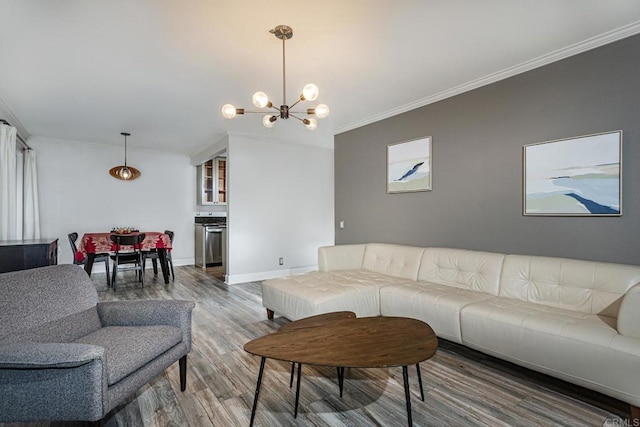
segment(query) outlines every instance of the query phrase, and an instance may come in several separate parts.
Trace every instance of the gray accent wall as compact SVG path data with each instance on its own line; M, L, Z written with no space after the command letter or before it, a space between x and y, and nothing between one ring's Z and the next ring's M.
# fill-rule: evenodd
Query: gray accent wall
M356 129L335 136L335 198L336 244L383 242L422 246L439 246L507 253L555 256L635 264L640 263L640 36L633 36L457 96ZM615 130L623 130L623 196L621 217L525 217L522 213L522 149L527 144ZM432 192L386 194L386 148L388 144L432 135ZM340 220L345 222L345 229L339 229Z

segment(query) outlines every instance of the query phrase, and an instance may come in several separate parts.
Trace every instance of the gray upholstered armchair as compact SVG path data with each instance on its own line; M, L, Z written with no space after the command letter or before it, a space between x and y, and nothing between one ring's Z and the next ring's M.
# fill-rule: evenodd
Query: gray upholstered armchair
M185 390L187 353L191 350L191 313L194 307L194 302L173 300L151 301L129 301L98 303L97 293L91 280L80 266L60 265L23 271L0 274L0 397L0 422L56 420L99 421L131 394L179 360L181 389Z

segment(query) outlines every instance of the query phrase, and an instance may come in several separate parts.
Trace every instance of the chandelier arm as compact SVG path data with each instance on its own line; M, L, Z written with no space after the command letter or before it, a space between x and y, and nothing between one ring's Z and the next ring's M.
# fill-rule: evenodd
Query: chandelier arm
M290 112L289 115L289 117L291 117L295 118L300 121L303 122L304 122L305 119L303 119L295 115Z
M259 111L251 111L245 110L244 113L247 114L261 114L270 113L270 111L269 110Z
M303 97L300 97L298 100L289 107L290 109L297 105L299 103L303 100Z

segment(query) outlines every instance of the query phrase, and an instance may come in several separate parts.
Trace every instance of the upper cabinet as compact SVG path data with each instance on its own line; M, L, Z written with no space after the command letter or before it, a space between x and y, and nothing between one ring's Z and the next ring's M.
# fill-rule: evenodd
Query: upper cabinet
M217 157L202 164L197 167L198 190L198 204L202 205L227 204L227 159L224 157Z

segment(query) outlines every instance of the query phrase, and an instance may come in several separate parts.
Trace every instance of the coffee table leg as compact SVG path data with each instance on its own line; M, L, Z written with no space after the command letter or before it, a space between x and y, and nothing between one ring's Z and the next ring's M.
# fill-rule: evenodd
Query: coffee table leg
M406 365L402 367L403 369L403 376L405 393L407 412L408 419L408 423L409 427L412 427L412 416L410 396L408 376L408 369Z
M250 422L250 427L253 425L256 410L257 406L260 388L266 359L266 357L262 357L261 360L260 368L257 382L253 405Z
M298 409L299 397L300 388L301 372L301 368L302 364L298 363L297 379L297 383L295 401L294 418L297 418Z
M420 388L421 395L421 399L424 403L424 398L423 385L421 376L421 372L419 363L417 363L416 366L418 379Z
M340 396L342 399L343 395L344 373L344 367L337 367L338 382L339 382Z
M292 362L291 368L290 381L290 388L292 388L294 376L295 362Z

